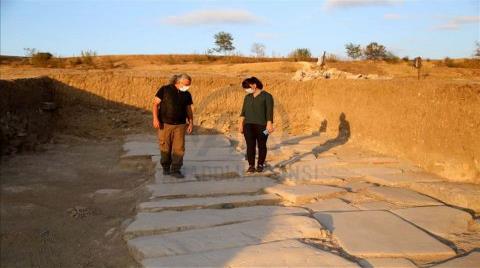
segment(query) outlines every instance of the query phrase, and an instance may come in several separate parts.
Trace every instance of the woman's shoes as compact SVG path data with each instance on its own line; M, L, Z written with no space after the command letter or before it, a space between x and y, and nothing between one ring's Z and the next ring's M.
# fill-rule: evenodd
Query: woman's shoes
M263 172L264 168L264 165L258 165L256 169L256 172L260 173Z
M253 173L257 172L260 173L264 171L264 165L259 165L255 168L254 166L250 166L246 172L249 173Z
M256 170L254 166L250 166L246 172L249 173L254 173Z

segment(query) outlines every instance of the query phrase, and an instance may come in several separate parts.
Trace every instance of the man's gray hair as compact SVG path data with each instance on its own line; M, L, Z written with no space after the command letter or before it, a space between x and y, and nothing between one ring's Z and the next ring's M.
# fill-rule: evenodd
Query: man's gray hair
M192 78L187 74L186 73L182 73L180 74L176 74L171 77L168 83L173 85L184 79L188 80L188 81L192 82Z

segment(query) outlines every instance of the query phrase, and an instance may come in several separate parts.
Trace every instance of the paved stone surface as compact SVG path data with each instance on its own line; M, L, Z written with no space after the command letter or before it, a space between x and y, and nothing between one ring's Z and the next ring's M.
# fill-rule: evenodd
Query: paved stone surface
M442 181L442 178L430 173L422 172L416 172L406 171L408 172L390 174L386 174L372 175L368 177L368 181L382 185L391 186L407 186L414 183L423 182L438 182Z
M369 201L365 202L353 203L355 204L353 205L361 210L388 210L397 209L400 207L396 205L385 201Z
M358 192L370 187L374 187L374 185L372 184L361 181L353 181L342 186L352 192Z
M321 200L311 203L304 205L303 207L307 208L315 212L324 211L355 211L359 209L339 199L335 198L331 199Z
M398 215L408 221L436 235L446 238L448 238L453 235L467 232L469 223L472 218L470 214L464 211L445 206L435 206L431 207L421 207L393 210L392 212Z
M139 204L138 209L144 212L153 212L165 210L183 210L201 208L220 208L226 205L237 207L243 206L262 205L270 205L277 204L281 199L280 197L274 194L261 194L259 195L237 195L213 197L190 198L170 199L164 199L157 201L146 202Z
M300 208L273 206L256 206L254 207L245 207L230 209L205 209L181 211L143 212L137 214L136 218L125 230L127 237L149 234L156 234L197 228L201 228L262 218L276 215L289 214L307 214L306 210Z
M323 234L320 224L315 220L310 217L286 215L266 218L248 222L226 225L203 229L199 229L153 236L136 238L128 241L128 245L137 260L147 258L187 254L250 245L280 240L304 238L322 238Z
M263 188L272 186L276 184L275 180L265 177L247 177L245 178L239 178L224 180L220 180L200 182L190 182L166 184L155 184L146 186L152 193L152 197L183 197L206 196L236 194L255 193L263 189Z
M190 180L198 180L211 178L232 177L238 177L244 174L249 164L245 161L185 161L181 170L185 177ZM163 170L158 162L155 177L157 183L162 183L177 182L178 180L170 176L163 175Z
M265 192L269 193L273 193L279 195L285 200L294 203L300 204L308 202L315 198L325 198L334 196L341 193L346 192L345 190L340 188L321 185L298 185L294 186L282 185L275 185L275 186L264 188Z
M200 253L186 255L165 257L161 258L147 259L142 262L143 266L152 268L157 267L257 267L297 267L348 268L359 267L358 265L331 253L307 245L295 240L288 240L244 247L226 249Z
M292 180L307 181L315 181L316 179L331 178L338 178L343 179L358 178L362 176L349 169L341 166L337 167L326 166L316 165L315 160L313 161L304 161L298 162L288 168L286 173L284 177Z
M432 266L432 268L476 268L480 267L480 252L476 251L477 252L472 252L469 254L465 256L453 259L443 263L436 265Z
M318 219L322 225L329 229L337 240L342 248L352 255L365 258L384 257L418 259L443 259L456 255L452 249L438 241L426 233L389 212L379 211L361 211L359 212L318 212L313 215Z
M467 251L478 247L478 234L470 214L444 205L433 198L458 206L480 211L480 186L443 182L441 178L425 172L408 162L356 147L350 143L334 146L316 156L310 152L329 139L323 134L287 137L271 135L267 144L270 149L267 160L269 165L278 164L273 170L284 185L264 174L246 177L245 145L243 136L238 135L229 139L222 135L187 135L183 172L187 178L179 179L162 175L159 163L159 151L155 135L129 135L124 146L127 156L150 157L157 166L154 183L147 186L151 193L150 201L137 206L139 213L126 229L124 237L136 259L147 267L226 266L231 267L274 266L359 267L356 263L322 250L337 245L350 255L366 259L359 262L363 267L416 267L412 260L419 264L438 263L454 256L455 252L442 242L442 237L455 244L456 248ZM478 262L478 253L440 263L448 267L469 267ZM107 189L97 192L98 197L121 194ZM305 207L286 207L278 206L282 201ZM315 247L302 243L299 239L321 244ZM320 223L331 231L332 236L323 229ZM314 218L309 217L309 210L314 212Z
M371 181L372 178L376 178L376 177L385 175L390 174L398 174L402 172L402 170L398 168L388 167L375 166L371 167L372 166L368 166L364 167L353 167L351 168L354 172L363 176L367 181Z
M400 258L371 258L367 259L361 260L359 262L362 267L365 268L417 268L417 266L409 260L408 259Z
M389 201L389 202L397 204L416 206L438 205L442 205L441 203L429 197L410 190L401 188L385 187L371 187L366 189L366 191L368 194L380 199Z
M478 213L480 213L480 185L464 183L441 182L437 183L429 183L422 182L418 183L412 184L409 187L414 190L427 195L431 196L444 202L453 205L460 207L467 208L473 210Z

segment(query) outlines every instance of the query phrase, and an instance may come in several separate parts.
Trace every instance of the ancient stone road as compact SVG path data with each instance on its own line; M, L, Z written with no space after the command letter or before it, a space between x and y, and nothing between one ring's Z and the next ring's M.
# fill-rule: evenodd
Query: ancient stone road
M158 163L158 148L152 135L132 135L126 140L124 157L150 156L157 165L155 177L146 188L151 194L150 200L144 200L137 207L137 216L123 233L133 257L145 267L165 267L218 266L241 267L262 266L369 267L480 267L480 253L474 250L480 248L480 223L475 217L480 213L480 190L478 186L450 183L405 161L357 148L347 143L322 150L327 138L322 136L270 138L268 145L270 149L267 161L270 166L266 172L252 176L245 176L244 144L241 138L212 135L187 136L184 172L186 178L181 180L163 175ZM447 195L438 189L449 184Z

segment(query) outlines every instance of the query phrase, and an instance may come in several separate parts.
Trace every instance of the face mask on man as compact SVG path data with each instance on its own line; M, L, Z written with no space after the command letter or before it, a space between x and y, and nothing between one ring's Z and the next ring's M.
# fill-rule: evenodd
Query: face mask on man
M179 88L180 91L185 92L189 89L189 86L181 86L183 87Z
M255 91L251 88L248 88L244 90L247 92L245 93L249 94L254 92Z

